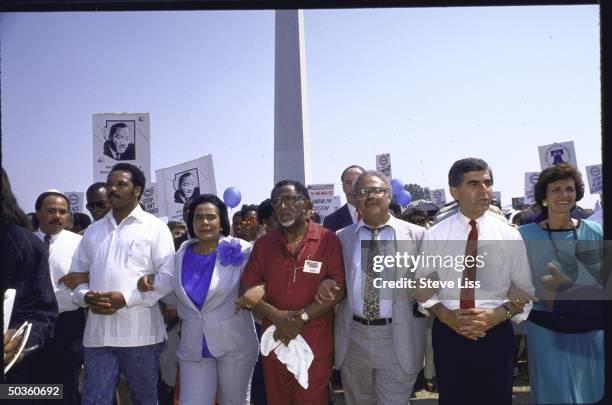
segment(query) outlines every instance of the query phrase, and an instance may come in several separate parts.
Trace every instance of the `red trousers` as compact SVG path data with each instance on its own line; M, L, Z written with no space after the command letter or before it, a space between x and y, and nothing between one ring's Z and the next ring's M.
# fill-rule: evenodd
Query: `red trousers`
M332 371L333 363L333 352L326 356L321 358L315 357L309 368L308 389L305 390L298 382L293 374L289 371L285 365L279 362L274 352L272 352L267 356L262 358L263 369L267 400L269 405L328 405L328 386Z

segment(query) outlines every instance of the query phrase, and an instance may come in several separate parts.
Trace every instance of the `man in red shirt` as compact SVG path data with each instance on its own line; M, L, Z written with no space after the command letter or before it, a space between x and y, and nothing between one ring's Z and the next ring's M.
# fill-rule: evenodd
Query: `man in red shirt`
M286 345L300 334L311 348L314 358L308 370L308 388L304 389L285 365L279 361L273 351L263 359L264 376L268 403L272 405L303 404L328 404L327 389L333 365L333 336L334 314L332 310L336 302L344 297L344 273L341 246L336 234L309 220L311 204L307 189L297 181L285 180L276 184L271 195L272 205L281 228L256 240L241 280L241 293L256 285L265 284L265 297L252 310L264 318L263 330L275 324L274 338ZM325 278L335 279L341 288L334 301L319 303L314 300L318 285Z

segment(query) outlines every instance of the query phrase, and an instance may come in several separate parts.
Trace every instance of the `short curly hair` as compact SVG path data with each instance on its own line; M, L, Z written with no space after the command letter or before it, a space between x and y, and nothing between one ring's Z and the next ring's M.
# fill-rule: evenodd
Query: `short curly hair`
M537 183L534 186L534 198L537 204L545 210L547 209L542 204L546 197L546 192L548 184L561 180L572 179L574 180L576 189L576 202L583 198L585 189L581 174L573 165L567 163L563 163L558 165L547 168L540 173Z
M192 200L188 210L187 228L190 236L195 238L195 234L193 224L196 208L200 205L206 203L210 203L216 206L219 213L220 221L220 234L227 237L230 232L230 226L228 214L227 205L216 196L211 194L202 194Z

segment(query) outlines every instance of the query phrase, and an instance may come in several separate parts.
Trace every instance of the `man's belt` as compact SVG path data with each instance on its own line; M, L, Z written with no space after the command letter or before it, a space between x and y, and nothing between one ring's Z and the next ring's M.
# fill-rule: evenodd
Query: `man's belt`
M392 322L392 318L382 318L370 320L353 315L353 320L367 326L377 326L391 324Z

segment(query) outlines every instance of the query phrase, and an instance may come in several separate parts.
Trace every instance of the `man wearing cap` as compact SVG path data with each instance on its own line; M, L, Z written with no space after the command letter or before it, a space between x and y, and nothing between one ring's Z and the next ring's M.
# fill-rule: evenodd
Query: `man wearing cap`
M78 279L79 275L67 276L73 257L82 237L64 229L69 221L69 202L65 195L54 189L40 194L35 203L36 217L39 224L39 230L35 233L43 242L48 253L50 276L56 299L58 303L59 317L56 324L54 337L49 340L40 353L41 359L39 373L41 383L54 384L63 384L64 404L79 404L78 383L78 376L83 360L83 349L82 342L85 323L85 310L78 305L78 300L71 289L66 285L65 281L70 284L71 279Z

